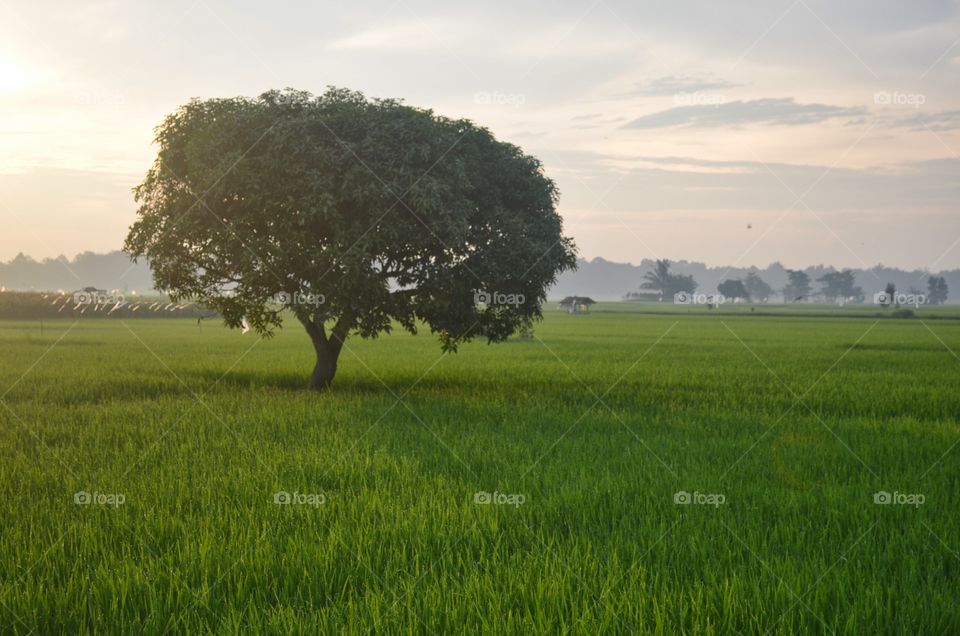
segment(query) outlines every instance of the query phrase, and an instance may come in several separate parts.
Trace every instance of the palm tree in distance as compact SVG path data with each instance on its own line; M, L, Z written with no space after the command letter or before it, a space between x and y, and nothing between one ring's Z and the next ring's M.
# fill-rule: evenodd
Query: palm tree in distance
M654 269L644 274L644 281L641 285L642 289L658 290L666 292L670 286L671 279L670 268L670 264L668 260L657 259Z

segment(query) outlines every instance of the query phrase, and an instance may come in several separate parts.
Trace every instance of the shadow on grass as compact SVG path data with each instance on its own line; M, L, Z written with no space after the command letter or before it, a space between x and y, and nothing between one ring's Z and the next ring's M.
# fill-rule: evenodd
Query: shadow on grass
M909 343L876 343L857 343L841 345L838 347L846 350L863 351L915 352L919 351L937 353L942 352L947 354L947 349L941 344L936 342L932 343L913 344Z
M231 371L225 376L221 370L209 370L190 373L189 377L198 379L199 383L208 390L216 391L224 388L256 390L270 389L306 395L314 394L323 395L312 391L308 387L309 374L302 372L252 371ZM365 395L390 393L376 378L370 376L366 379L348 378L337 378L330 390L330 394L356 394ZM402 393L403 389L391 386L395 392ZM217 383L213 389L208 388Z
M573 409L587 409L596 399L571 377L568 382L559 384L553 378L521 376L506 377L502 374L452 374L422 376L422 370L414 370L407 373L395 372L378 378L362 369L351 369L340 373L326 392L314 392L307 387L308 374L299 372L257 371L234 371L220 379L210 393L223 395L239 392L281 392L292 398L305 398L314 397L321 402L326 399L367 401L373 399L380 399L392 403L399 398L410 405L444 405L440 410L451 405L469 405L473 408L483 405L515 410L529 408L533 396L552 396L551 401L562 407ZM222 371L210 370L191 374L186 380L192 384L203 385L203 391L219 379Z
M280 370L234 369L225 374L222 368L176 369L176 376L166 373L93 377L68 388L51 384L36 386L31 391L26 383L7 398L12 404L46 401L65 407L96 406L111 403L160 402L170 400L192 401L197 397L222 399L232 396L281 395L286 398L305 399L364 400L377 399L391 402L401 397L406 403L480 405L522 410L548 395L551 402L572 409L585 409L595 403L599 386L592 393L571 376L523 375L519 369L490 373L435 372L424 375L424 369L392 370L379 376L362 368L343 368L327 392L315 392L308 388L309 372L302 370ZM610 404L617 404L616 396L607 396Z

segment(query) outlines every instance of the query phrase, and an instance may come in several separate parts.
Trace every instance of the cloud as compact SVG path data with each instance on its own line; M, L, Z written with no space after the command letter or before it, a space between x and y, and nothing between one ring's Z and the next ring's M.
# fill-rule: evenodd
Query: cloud
M960 184L954 178L960 168L960 159L942 159L857 169L826 165L771 162L712 160L695 157L603 154L581 151L567 151L559 156L568 172L589 180L590 188L584 187L580 180L548 165L548 174L555 174L563 193L565 206L588 209L596 203L596 192L609 192L604 197L605 207L625 215L667 210L705 211L712 210L774 210L781 214L795 204L795 193L804 195L803 201L816 211L843 211L860 215L866 220L878 219L887 214L898 215L907 210L917 215L954 217L945 231L955 238L960 228L953 212L960 190Z
M625 121L627 117L610 117L604 118L604 115L598 114L587 114L571 117L569 121L571 122L570 129L585 129L606 128Z
M664 76L645 82L637 84L634 90L628 95L647 96L661 96L674 95L680 93L689 93L734 88L742 86L710 75L701 73L702 74L674 75Z
M451 48L458 43L452 32L459 26L453 22L436 19L418 19L377 26L334 40L328 44L329 49L342 50L425 50Z
M932 131L950 131L960 129L960 110L952 110L935 113L925 114L917 114L903 119L899 121L899 125L909 128L915 131L934 130Z
M776 125L799 125L823 122L835 118L856 118L865 114L866 110L861 107L845 107L814 103L806 104L798 103L792 98L765 98L754 100L681 106L639 117L624 125L624 128L639 129L650 129L672 127L695 127L702 128L735 126L753 124Z

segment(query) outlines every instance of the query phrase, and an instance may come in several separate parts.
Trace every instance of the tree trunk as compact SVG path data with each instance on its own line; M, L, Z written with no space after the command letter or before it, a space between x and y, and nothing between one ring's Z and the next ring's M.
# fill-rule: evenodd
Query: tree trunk
M310 378L309 388L313 390L322 391L328 388L332 382L336 373L339 348L334 348L329 340L322 342L314 342L317 358L314 370Z
M326 390L332 382L336 373L338 359L348 330L346 321L339 321L328 337L322 321L314 321L304 317L301 321L312 341L316 354L316 363L310 378L309 388L318 391Z

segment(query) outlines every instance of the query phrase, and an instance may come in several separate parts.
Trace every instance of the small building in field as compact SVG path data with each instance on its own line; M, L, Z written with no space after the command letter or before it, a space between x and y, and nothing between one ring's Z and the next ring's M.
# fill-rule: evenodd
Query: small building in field
M589 313L591 305L596 304L596 301L588 297L568 296L560 301L558 305L558 309L565 310L570 314L576 314Z

